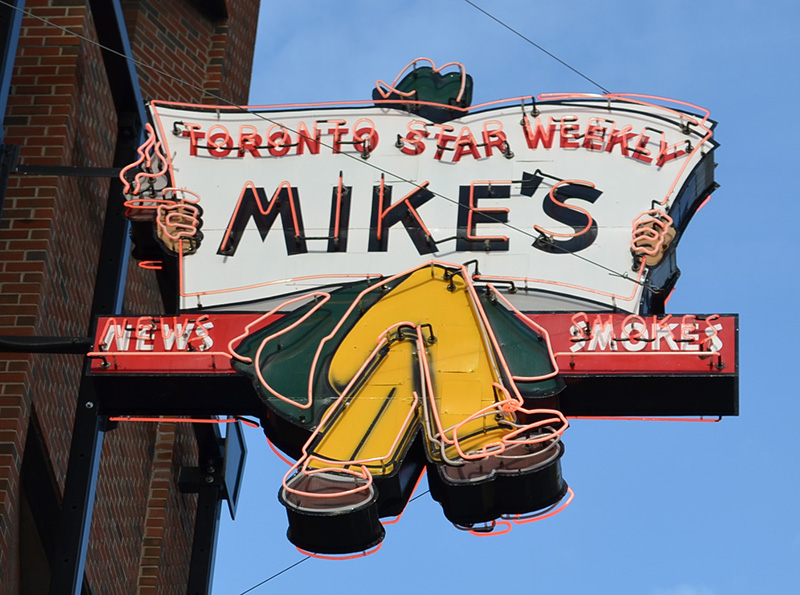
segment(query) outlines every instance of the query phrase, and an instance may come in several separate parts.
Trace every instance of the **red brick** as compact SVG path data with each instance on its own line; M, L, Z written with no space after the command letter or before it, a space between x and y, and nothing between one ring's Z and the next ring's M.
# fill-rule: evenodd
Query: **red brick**
M193 433L187 425L125 423L105 438L85 574L93 592L115 594L184 592L197 496L179 494L175 469L196 464ZM56 177L14 176L9 185L5 213L0 224L0 282L5 293L0 294L0 318L0 334L78 334L88 322L93 289L90 274L97 262L102 218L109 182ZM8 108L6 142L21 145L22 163L106 167L111 166L117 122L99 49L30 17L24 17ZM135 57L197 83L204 89L222 89L228 99L240 104L246 102L258 5L255 0L227 0L231 18L224 28L209 21L185 0L155 3L138 0L121 0ZM63 486L82 357L71 355L31 356L0 356L0 429L19 451L0 472L0 514L11 532L0 532L0 566L7 571L0 580L0 592L18 592L18 562L14 532L18 518L19 466L32 402L35 407L58 486ZM27 9L93 39L98 39L86 0L27 0ZM125 308L132 313L161 311L153 275L130 264ZM202 91L181 85L157 73L139 71L144 96L193 103L204 99ZM177 39L175 51L161 46L156 33L168 24ZM207 69L210 55L226 55L226 68ZM76 149L86 138L97 141ZM226 53L225 43L237 44Z

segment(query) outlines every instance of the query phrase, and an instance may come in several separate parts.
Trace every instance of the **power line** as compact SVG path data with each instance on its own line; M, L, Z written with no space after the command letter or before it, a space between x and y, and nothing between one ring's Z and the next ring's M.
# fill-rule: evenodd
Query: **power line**
M240 595L244 595L250 592L292 569L313 556L308 555L300 560L276 573L268 578L240 593ZM424 496L430 492L430 490L426 490L418 494L411 498L408 502L408 504Z
M479 6L470 0L464 0L464 1L496 22L538 49L563 65L602 90L606 94L611 93L607 89L563 60L530 39L512 27Z
M225 105L239 109L244 113L248 113L264 121L282 126L297 135L298 132L268 117L262 113L249 110L242 106L204 88L104 45L94 40L37 15L28 10L19 8L11 4L6 0L0 0L0 3L23 14L78 38L103 50L123 58L140 68L154 72L190 88L198 90ZM571 66L469 0L464 0L474 7L552 57L607 93L606 89ZM560 250L569 255L606 271L613 275L641 285L640 281L632 278L625 272L621 273L577 253L567 251L557 245L553 245L553 249ZM340 153L356 162L370 167L399 181L414 186L419 186L415 182L400 175L348 153ZM483 215L496 223L537 241L537 235L506 222L498 220L489 214ZM454 199L429 188L432 194L455 205L459 208L470 208ZM332 145L319 141L323 147L333 149Z
M420 494L415 495L414 497L410 499L408 503L410 504L412 502L422 497L430 492L430 490L425 490L425 491L420 493Z
M266 579L242 592L240 595L244 595L248 593L265 584L273 579L290 570L302 563L311 558L312 556L308 555L303 558L297 562L287 567Z

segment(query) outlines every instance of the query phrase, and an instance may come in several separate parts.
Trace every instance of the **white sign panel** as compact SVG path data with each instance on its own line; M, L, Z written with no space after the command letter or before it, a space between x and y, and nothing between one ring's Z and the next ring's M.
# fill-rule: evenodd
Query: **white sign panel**
M458 119L436 125L409 112L374 106L225 109L152 102L151 111L172 187L186 191L174 195L200 207L202 240L194 253L180 256L181 308L213 307L250 308L253 302L332 284L399 273L432 261L460 264L475 259L478 278L511 281L527 296L566 296L563 309L575 309L576 302L637 313L653 259L635 258L631 248L637 233L658 235L677 196L704 156L713 148L709 120L629 96L552 96L533 105L530 98L476 107ZM656 242L663 252L666 236L663 232ZM550 300L540 309L557 309Z

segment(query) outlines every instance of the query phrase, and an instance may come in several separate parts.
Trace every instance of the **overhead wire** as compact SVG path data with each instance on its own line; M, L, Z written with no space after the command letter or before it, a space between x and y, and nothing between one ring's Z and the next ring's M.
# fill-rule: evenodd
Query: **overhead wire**
M270 118L263 113L249 110L246 107L229 100L199 85L192 83L152 65L136 59L63 26L57 24L26 9L15 6L6 0L0 0L0 4L4 5L45 24L82 40L112 54L123 58L140 68L159 74L189 88L197 90L223 104L240 110L266 122L279 125L296 134L298 132ZM551 248L578 259L618 277L639 285L646 284L630 276L625 272L621 273L582 255L566 250L554 243ZM607 93L605 88L584 75L537 44L470 1L466 0L471 5L558 61ZM416 182L389 170L364 160L358 156L347 153L339 153L342 155L391 177L400 182L414 186L419 186ZM539 236L505 221L502 221L485 212L484 216L492 222L503 226L533 240L537 240ZM428 188L433 195L454 205L458 208L470 208L453 198ZM319 144L330 150L334 147L320 140Z
M274 579L309 559L315 556L307 555L305 557L283 569L244 591L238 595L245 595L251 592L270 581ZM428 494L431 490L427 489L427 490L414 495L409 500L406 506L411 503ZM267 438L270 447L280 456L281 456L275 449Z
M271 576L257 584L240 593L240 595L245 595L262 586L268 582L290 570L304 562L313 556L308 555L303 558Z
M426 495L431 491L428 489L416 495L409 500L409 504L414 501Z
M313 556L308 555L298 561L288 566L264 580L242 592L238 595L245 595L260 587L309 559L313 557ZM409 504L429 493L430 490L426 490L418 494L411 498L408 503Z
M552 53L540 45L536 43L523 34L470 0L464 0L465 2L527 42L569 69L600 89L605 93L609 95L610 91L603 86Z

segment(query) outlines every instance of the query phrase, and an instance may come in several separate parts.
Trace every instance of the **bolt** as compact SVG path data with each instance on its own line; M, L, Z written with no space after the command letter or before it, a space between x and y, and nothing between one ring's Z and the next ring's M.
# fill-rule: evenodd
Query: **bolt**
M92 409L94 407L94 403L90 401L88 401L85 403L85 407L88 409Z
M205 477L205 483L210 484L212 484L214 481L214 477L210 475L209 475Z

